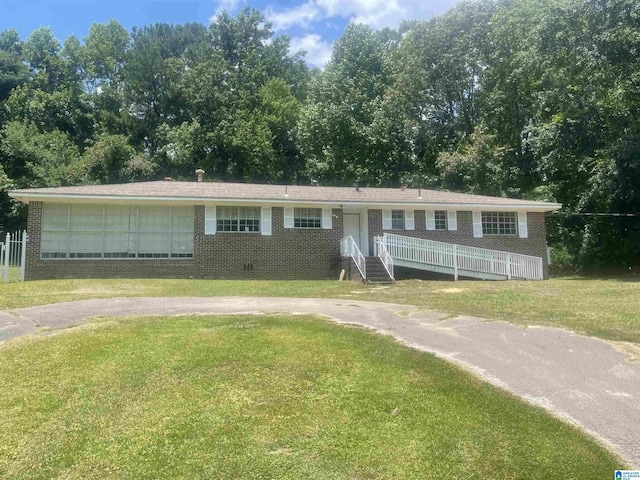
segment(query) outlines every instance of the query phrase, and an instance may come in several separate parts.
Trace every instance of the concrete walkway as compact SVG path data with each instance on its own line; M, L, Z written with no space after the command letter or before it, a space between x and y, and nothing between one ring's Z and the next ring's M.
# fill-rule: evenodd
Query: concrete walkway
M289 312L324 315L339 323L362 325L390 335L407 345L430 352L469 368L493 384L500 386L579 425L608 444L633 466L640 467L640 363L630 363L628 357L604 341L552 328L520 328L504 322L490 322L477 318L421 311L411 306L349 300L221 297L217 298L127 298L90 300L26 308L8 312L0 312L0 342L23 335L38 333L38 327L59 328L81 323L95 316L166 315L189 314L232 314L258 312Z

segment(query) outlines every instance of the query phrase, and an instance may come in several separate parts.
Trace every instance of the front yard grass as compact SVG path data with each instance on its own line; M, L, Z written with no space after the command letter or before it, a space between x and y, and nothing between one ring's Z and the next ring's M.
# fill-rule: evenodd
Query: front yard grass
M640 343L640 277L636 276L602 279L576 277L559 278L538 282L511 281L505 282L461 281L456 283L448 281L402 281L387 287L366 286L350 282L322 281L232 281L186 280L63 280L0 284L0 310L8 310L22 307L74 300L128 296L208 296L264 296L344 298L406 304L457 314L464 314L504 320L524 326L545 325L564 328L580 333L610 340Z
M315 317L261 316L200 316L105 319L47 337L29 337L5 343L0 352L0 477L16 479L201 478L357 479L550 478L608 478L625 464L581 431L441 360L362 329L341 327Z

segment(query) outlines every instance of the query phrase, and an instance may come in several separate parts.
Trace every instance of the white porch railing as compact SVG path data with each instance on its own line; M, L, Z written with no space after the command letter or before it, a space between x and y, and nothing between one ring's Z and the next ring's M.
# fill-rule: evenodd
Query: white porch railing
M363 280L366 281L366 262L365 258L359 249L355 241L351 236L347 236L341 240L340 245L340 251L342 257L351 257L359 271Z
M25 271L26 249L26 243L27 235L25 230L21 232L9 233L6 234L5 242L0 242L0 273L4 282L7 283L11 280L9 273L11 268L19 268L19 280L24 282Z
M543 276L542 258L538 257L446 243L385 233L383 237L383 242L393 259L415 263L433 265L453 269L456 281L460 270L502 276L510 279L514 278L542 280Z
M377 235L374 239L374 252L377 257L379 257L387 272L391 280L395 280L394 273L393 263L393 259L391 255L387 249L384 243L383 237Z

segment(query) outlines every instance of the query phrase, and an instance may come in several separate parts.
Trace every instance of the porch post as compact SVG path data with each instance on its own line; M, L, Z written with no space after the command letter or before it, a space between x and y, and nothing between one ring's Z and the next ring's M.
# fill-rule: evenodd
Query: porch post
M455 243L453 246L453 251L454 271L454 280L458 282L458 263L457 246Z
M23 230L22 235L21 249L20 268L20 281L24 281L25 277L26 259L26 252L27 234L26 230Z
M11 251L11 236L8 232L6 235L5 251L4 262L5 260L4 267L4 283L8 283L9 263L10 263Z

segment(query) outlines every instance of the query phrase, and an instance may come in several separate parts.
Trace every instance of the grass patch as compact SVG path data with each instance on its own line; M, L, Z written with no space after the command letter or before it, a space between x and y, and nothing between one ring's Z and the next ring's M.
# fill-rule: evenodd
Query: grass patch
M439 359L361 329L347 328L308 317L259 316L195 317L141 318L102 321L44 338L31 337L7 343L0 352L0 477L17 479L62 478L252 478L377 479L392 478L606 478L622 465L617 458L577 429Z
M20 280L20 267L9 267L7 279L8 283L19 282ZM4 283L5 278L4 273L5 275L4 266L0 266L0 285Z
M204 297L227 296L261 296L341 298L347 300L367 300L405 304L457 314L464 314L504 320L521 325L546 325L569 329L576 332L611 340L640 343L640 279L637 275L617 278L599 279L577 277L557 278L542 282L522 281L498 282L464 281L454 282L412 280L402 281L383 289L346 282L324 281L228 281L171 279L109 280L102 279L60 280L0 284L0 310L67 301L96 298L150 296L187 296Z

